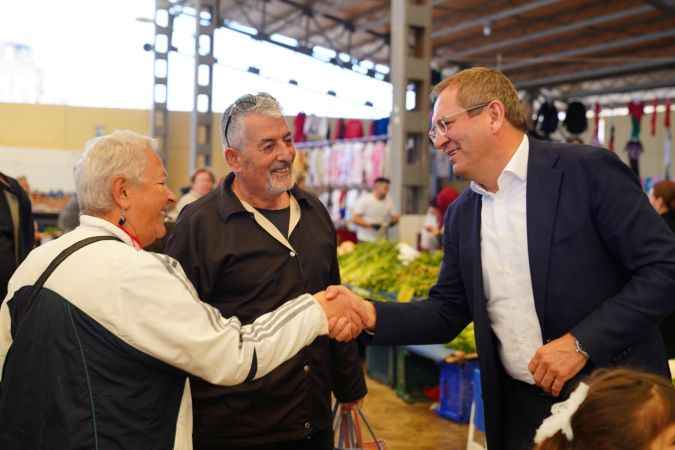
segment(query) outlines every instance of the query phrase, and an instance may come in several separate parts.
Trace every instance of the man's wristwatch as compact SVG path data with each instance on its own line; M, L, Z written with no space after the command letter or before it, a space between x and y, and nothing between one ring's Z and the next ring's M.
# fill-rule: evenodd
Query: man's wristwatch
M576 352L581 354L584 356L588 359L590 359L590 357L588 353L582 348L580 343L578 339L575 338L575 350Z

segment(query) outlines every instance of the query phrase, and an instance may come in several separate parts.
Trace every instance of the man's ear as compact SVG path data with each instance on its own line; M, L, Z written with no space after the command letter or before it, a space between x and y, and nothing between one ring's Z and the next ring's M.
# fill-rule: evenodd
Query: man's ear
M236 173L240 171L242 166L240 155L239 151L231 147L226 147L224 151L224 157L229 167L232 171Z
M112 181L112 194L114 203L121 209L125 210L129 209L131 202L127 192L129 186L126 179L121 176L115 176Z
M490 121L490 127L494 133L498 132L504 124L506 111L505 112L505 107L500 101L496 100L491 103L487 108L487 113L489 117Z

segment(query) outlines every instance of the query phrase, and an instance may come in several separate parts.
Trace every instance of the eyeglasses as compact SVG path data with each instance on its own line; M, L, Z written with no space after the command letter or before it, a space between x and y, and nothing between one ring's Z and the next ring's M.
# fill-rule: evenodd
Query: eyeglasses
M455 122L457 117L465 113L469 113L484 108L489 105L493 101L489 101L462 110L439 119L427 133L432 145L440 134L446 135L449 130L451 129Z
M240 113L246 112L255 107L259 99L264 97L267 98L274 99L272 96L266 93L260 93L256 95L247 94L237 99L226 111L227 117L223 130L223 136L228 147L230 147L228 132L233 116Z

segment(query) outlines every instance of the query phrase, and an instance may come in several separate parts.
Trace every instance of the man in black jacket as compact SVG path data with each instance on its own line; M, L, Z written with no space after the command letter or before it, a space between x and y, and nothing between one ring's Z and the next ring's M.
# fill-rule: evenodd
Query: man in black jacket
M216 190L186 207L179 217L174 233L168 240L167 253L180 261L202 300L216 307L224 314L236 314L244 324L282 305L290 295L312 289L320 290L340 281L337 261L335 231L327 211L313 195L293 186L292 165L295 154L291 133L282 115L278 102L266 93L241 97L223 114L223 136L226 160L232 172ZM254 449L333 450L331 423L330 396L332 390L339 402L355 402L367 394L356 343L338 344L321 336L265 378L233 388L216 387L198 379L192 380L195 415L196 449Z
M34 223L30 198L15 179L0 173L0 302L4 298L7 292L7 284L13 272L34 246Z

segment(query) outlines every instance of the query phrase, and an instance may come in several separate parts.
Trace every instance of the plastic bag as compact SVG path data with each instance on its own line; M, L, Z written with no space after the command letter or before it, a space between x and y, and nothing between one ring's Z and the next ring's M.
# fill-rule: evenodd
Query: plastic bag
M333 413L333 427L335 434L335 450L387 450L384 441L377 439L364 414L358 406L346 406L342 404L336 404ZM371 440L364 441L362 430L362 424L366 427Z

